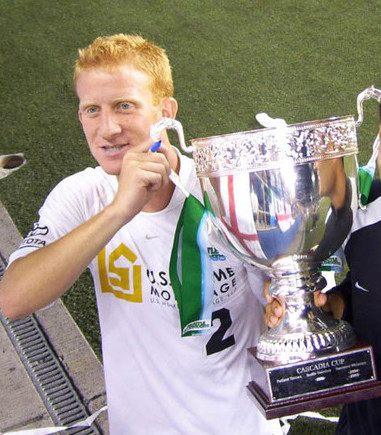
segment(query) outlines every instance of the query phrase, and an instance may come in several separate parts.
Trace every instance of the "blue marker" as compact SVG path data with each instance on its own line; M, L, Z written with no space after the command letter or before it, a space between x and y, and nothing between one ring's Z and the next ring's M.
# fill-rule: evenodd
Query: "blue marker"
M155 152L159 149L161 145L161 141L159 140L160 141L156 141L152 146L150 149L150 152Z

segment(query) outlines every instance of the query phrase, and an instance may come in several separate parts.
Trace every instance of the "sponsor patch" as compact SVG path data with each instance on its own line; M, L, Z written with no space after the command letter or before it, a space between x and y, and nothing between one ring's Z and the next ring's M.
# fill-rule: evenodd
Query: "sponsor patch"
M226 257L224 255L220 254L218 250L216 248L212 247L208 247L207 250L209 257L214 261L225 261L226 259Z
M46 245L46 241L36 238L32 237L28 237L24 239L19 248L24 248L29 247L40 248Z
M30 231L26 238L28 238L34 236L43 235L47 235L49 231L48 227L46 226L39 226L39 224L34 222L32 231Z
M22 242L19 248L33 247L34 248L40 248L46 245L46 241L44 239L43 241L41 237L38 236L45 236L48 234L49 230L47 226L40 226L39 223L34 223L33 228L28 234Z

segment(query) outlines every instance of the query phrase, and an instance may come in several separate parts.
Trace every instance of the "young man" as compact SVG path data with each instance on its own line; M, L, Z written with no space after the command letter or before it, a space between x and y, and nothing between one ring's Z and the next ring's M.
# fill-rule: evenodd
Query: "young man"
M169 279L169 261L175 230L185 197L168 179L171 168L177 172L188 191L200 198L201 192L191 159L182 156L170 145L166 133L161 136L162 145L157 153L146 152L151 148L150 127L164 116L175 118L178 104L174 98L170 65L164 50L138 36L116 35L97 38L88 48L80 50L75 69L75 85L79 100L79 117L91 152L101 166L87 169L63 180L50 194L41 209L39 221L20 247L11 257L9 267L1 283L0 305L5 315L11 318L22 317L45 306L59 297L70 287L85 268L89 267L94 279L100 322L111 434L171 433L240 434L280 434L279 422L265 420L248 397L245 387L250 379L246 349L254 345L263 329L262 309L249 285L260 294L263 286L262 276L252 269L250 278L241 263L228 252L214 258L214 297L212 334L181 338L178 310Z

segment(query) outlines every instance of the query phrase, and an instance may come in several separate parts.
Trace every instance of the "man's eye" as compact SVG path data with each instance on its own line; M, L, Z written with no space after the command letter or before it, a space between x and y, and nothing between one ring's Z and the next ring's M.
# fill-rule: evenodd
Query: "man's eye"
M119 110L123 112L130 112L134 109L134 105L130 103L126 102L121 102L119 105Z
M83 112L85 115L92 116L98 113L98 108L95 106L91 106L84 108Z

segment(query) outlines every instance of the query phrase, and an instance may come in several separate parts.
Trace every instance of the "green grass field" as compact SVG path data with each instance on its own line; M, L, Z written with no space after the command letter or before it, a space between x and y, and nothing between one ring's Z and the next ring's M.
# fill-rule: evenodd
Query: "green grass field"
M235 0L140 0L91 0L79 2L74 0L0 0L0 86L1 98L0 111L1 129L0 154L23 152L29 162L21 170L1 181L0 197L22 234L26 234L37 217L37 211L49 191L62 178L87 166L95 164L90 155L77 118L77 102L72 86L72 67L78 48L87 45L97 36L121 32L141 34L165 47L172 62L177 100L180 106L178 118L182 122L187 139L251 129L260 127L255 119L255 114L263 111L274 117L283 117L290 123L352 114L356 115L356 95L371 84L381 86L380 37L381 2L377 0ZM91 281L86 273L63 300L96 352L100 355L98 326ZM365 121L358 131L361 165L369 158L372 142L378 130L377 104L373 101L365 104ZM292 426L291 434L334 433L334 424L299 418ZM337 409L328 411L337 415Z

